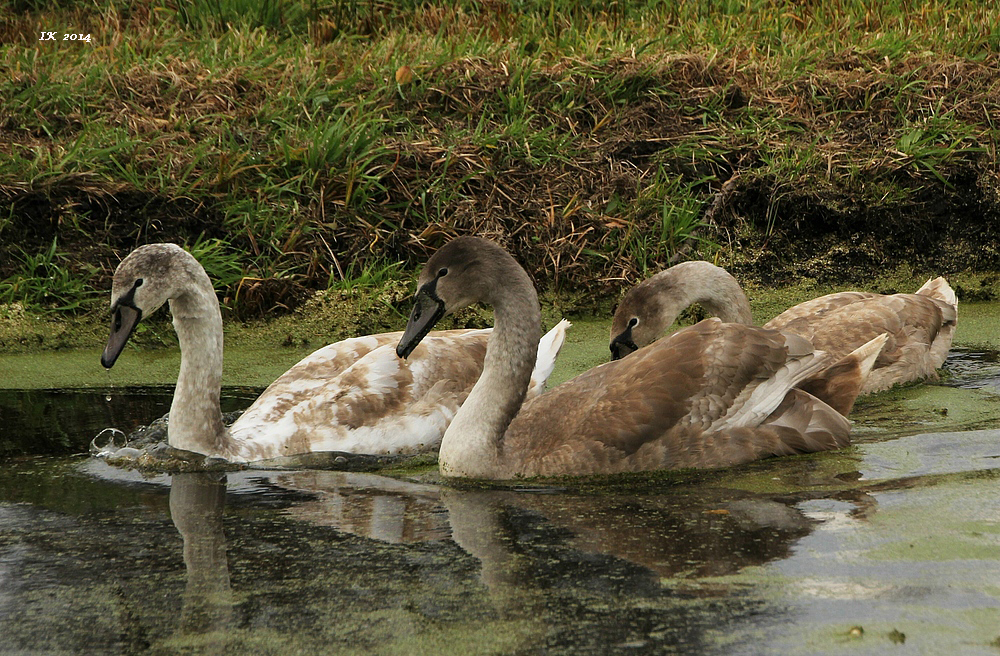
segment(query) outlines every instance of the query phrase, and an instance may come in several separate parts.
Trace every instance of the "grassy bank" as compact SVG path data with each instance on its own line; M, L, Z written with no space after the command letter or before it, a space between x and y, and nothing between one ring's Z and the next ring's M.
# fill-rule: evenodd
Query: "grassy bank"
M122 256L139 243L177 240L194 250L215 280L233 318L250 319L296 308L315 290L396 289L448 235L474 233L495 237L512 249L542 287L582 310L613 302L622 287L680 257L713 257L749 282L768 285L800 280L865 284L905 263L916 273L989 273L1000 268L1000 182L996 155L1000 101L1000 9L973 2L808 3L763 1L598 3L557 0L414 2L246 0L183 3L134 0L0 0L0 303L20 303L30 314L103 312L110 274ZM992 286L977 283L972 298L993 297ZM701 210L715 197L719 206L707 218Z

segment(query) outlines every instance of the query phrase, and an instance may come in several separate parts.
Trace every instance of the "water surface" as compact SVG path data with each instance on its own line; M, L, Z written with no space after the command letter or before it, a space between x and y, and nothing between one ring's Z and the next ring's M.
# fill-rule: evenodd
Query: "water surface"
M840 451L764 461L722 471L665 473L599 482L465 488L442 484L432 466L392 472L392 476L299 468L166 475L119 470L84 454L91 438L109 424L126 430L162 415L169 403L169 388L122 388L87 390L0 390L0 629L2 653L402 653L682 653L715 654L933 653L1000 654L1000 396L995 353L955 351L944 384L916 386L863 400L856 409L856 445ZM248 404L255 389L226 388L227 408ZM596 353L607 347L593 338L585 345Z

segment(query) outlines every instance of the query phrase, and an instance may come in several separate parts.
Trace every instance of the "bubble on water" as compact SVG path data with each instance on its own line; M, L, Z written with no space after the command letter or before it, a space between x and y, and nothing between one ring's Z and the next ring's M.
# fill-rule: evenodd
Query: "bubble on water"
M112 399L112 396L109 392L105 397L106 402L108 402L110 403Z
M113 454L121 448L127 446L127 435L122 431L115 428L105 428L93 439L90 445L90 453L98 457L104 457Z

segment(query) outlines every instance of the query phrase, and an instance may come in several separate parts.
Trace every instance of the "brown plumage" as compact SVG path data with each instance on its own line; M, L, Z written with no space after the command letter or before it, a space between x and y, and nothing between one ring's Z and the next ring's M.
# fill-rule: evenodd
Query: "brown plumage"
M805 391L792 389L813 374L829 368L830 359L799 336L709 318L622 360L601 365L522 405L540 319L537 298L528 277L511 257L493 242L469 237L456 239L433 255L422 273L415 308L397 352L405 356L442 314L481 300L494 306L497 324L488 344L483 374L444 435L439 460L443 475L503 479L524 476L592 475L657 469L710 468L739 464L766 457L832 449L849 443L849 423L840 413ZM847 389L854 380L854 396L884 342L884 335L855 352L853 372L846 364L835 384Z
M950 347L957 322L957 297L945 280L941 277L927 281L916 293L887 295L865 292L844 292L826 295L794 306L766 323L764 327L797 334L811 341L814 347L831 355L835 362L880 334L888 334L887 343L862 388L862 394L886 389L894 384L937 377L936 371L943 363ZM701 303L708 312L726 321L748 324L752 322L749 303L736 280L722 269L707 262L693 261L674 266L642 282L627 293L617 309L612 323L610 344L613 355L620 357L657 339L673 322L681 311L693 302ZM814 385L802 387L840 408L844 403L822 396L825 381L813 381Z
M526 476L555 476L571 471L580 474L687 468L712 468L735 465L767 457L833 449L849 444L849 424L840 413L807 393L789 388L812 372L827 368L828 357L818 354L794 336L711 319L685 329L628 359L602 365L526 403L509 427L504 443L504 461L523 463L511 473ZM761 400L759 396L782 399L775 407ZM768 384L778 388L768 395L759 394Z

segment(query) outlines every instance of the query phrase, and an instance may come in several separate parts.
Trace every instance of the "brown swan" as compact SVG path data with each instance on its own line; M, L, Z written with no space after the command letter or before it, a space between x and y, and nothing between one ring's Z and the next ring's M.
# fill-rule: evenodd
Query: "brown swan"
M831 358L796 335L708 318L624 359L603 364L525 403L525 396L540 331L540 313L536 292L526 273L502 247L481 238L460 237L445 245L433 255L421 273L413 311L396 353L408 357L436 322L447 313L480 301L495 308L495 329L488 342L483 372L443 437L439 454L440 471L447 476L501 479L520 477L607 474L642 470L724 467L767 457L833 449L849 442L849 422L834 409L795 385L823 369L838 377L835 385L853 400L886 338L879 335L836 367L829 367Z
M943 363L951 345L957 321L957 297L943 277L927 281L916 293L887 295L865 292L842 292L827 295L793 306L763 326L806 337L816 348L837 357L844 356L876 336L887 333L888 339L861 391L865 394L889 388L894 384L937 377L936 371ZM728 322L752 324L750 305L738 282L726 270L704 261L690 261L673 266L636 285L625 295L612 320L610 348L616 360L654 341L670 327L680 312L693 303L700 303L709 314Z

